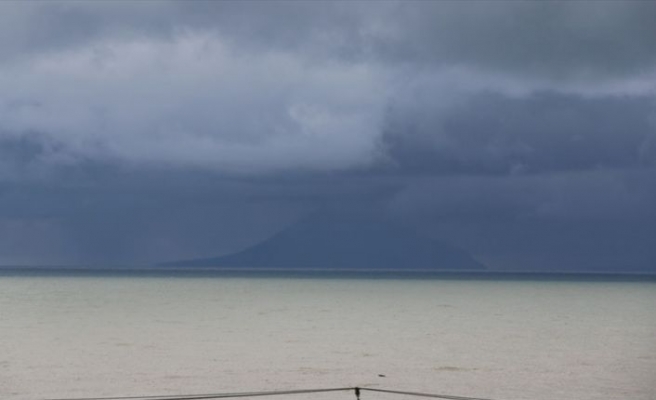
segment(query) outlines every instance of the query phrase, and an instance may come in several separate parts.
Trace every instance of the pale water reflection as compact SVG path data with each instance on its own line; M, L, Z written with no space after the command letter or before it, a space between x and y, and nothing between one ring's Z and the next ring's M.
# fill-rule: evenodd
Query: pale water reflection
M218 392L374 385L378 387L505 399L656 399L656 285L652 282L626 282L367 279L284 279L208 277L144 277L0 276L0 398L9 399ZM324 394L312 399L351 399L347 394ZM395 398L387 395L368 395L372 398Z

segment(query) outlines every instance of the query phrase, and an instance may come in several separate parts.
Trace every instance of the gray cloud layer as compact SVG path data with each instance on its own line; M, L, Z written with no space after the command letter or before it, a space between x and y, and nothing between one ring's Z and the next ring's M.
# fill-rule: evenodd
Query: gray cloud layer
M621 103L619 119L633 118L631 105L642 102L639 108L653 107L655 66L654 30L655 4L642 2L566 3L379 3L375 8L369 4L274 2L251 3L213 2L90 3L78 2L33 2L24 4L3 3L2 45L0 71L0 132L10 140L26 134L49 143L50 152L42 155L45 162L67 163L86 158L136 163L175 164L231 173L258 173L294 169L341 170L384 163L388 144L405 141L407 126L393 139L384 136L391 106L393 123L424 124L422 136L435 136L428 140L440 147L444 129L453 130L459 141L478 140L471 135L498 136L498 132L482 132L476 127L459 127L458 114L463 116L499 96L539 97L539 92L561 92L563 96L542 96L548 115L537 115L538 123L553 124L559 110L587 101L579 96L596 97L596 104ZM570 140L578 121L567 118L557 124L572 124L559 133L550 132L549 126L531 126L532 111L519 98L486 113L513 113L512 142L524 142ZM439 150L466 159L477 145L452 146L447 143ZM645 110L637 123L643 136L650 116ZM606 141L625 132L600 132ZM498 149L513 153L522 149ZM587 121L585 129L596 128Z
M412 101L391 109L387 116L386 130L383 137L391 156L404 169L420 172L437 173L479 173L514 174L606 168L643 168L656 166L656 133L654 115L656 104L655 97L610 97L587 98L580 96L543 92L521 97L508 97L493 93L481 93L470 97L442 112L438 112L428 104L421 101Z
M645 225L654 222L656 145L656 2L213 2L65 2L0 2L0 262L144 262L229 251L263 237L308 211L322 206L367 202L387 211L392 217L446 239L445 225L454 232L451 238L483 255L511 250L512 234L491 249L488 237L477 237L477 229L496 238L518 218L545 226L564 220L586 221L611 233L613 226L635 226L633 244L656 236ZM527 257L548 264L549 250L526 244ZM535 240L553 242L564 233L547 227ZM625 243L609 233L589 243Z

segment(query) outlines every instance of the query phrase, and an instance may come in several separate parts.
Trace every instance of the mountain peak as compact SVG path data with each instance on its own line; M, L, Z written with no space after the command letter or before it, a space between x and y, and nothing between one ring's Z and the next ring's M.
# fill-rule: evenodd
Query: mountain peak
M237 253L220 257L173 262L165 264L169 266L242 268L302 269L337 269L360 270L366 269L405 270L478 270L486 268L474 259L465 251L395 225L370 213L348 213L323 212L310 215L266 240Z

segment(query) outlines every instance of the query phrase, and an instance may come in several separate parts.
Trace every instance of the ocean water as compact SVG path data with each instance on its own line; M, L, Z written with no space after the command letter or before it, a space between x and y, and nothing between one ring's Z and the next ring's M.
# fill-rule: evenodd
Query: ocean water
M201 393L360 386L512 400L593 399L656 400L656 281L644 279L501 278L426 276L296 276L153 273L5 273L0 274L0 399L35 399ZM334 400L355 398L349 392L305 396L283 396L275 398ZM397 396L365 392L361 400L402 398Z

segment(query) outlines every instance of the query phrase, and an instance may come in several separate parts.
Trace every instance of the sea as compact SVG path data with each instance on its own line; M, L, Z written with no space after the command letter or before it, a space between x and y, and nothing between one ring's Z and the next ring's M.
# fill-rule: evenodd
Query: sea
M0 271L0 399L60 399L120 396L177 395L358 387L504 400L575 400L610 399L656 400L656 280L655 276L486 274L316 271L312 272L129 270L14 269ZM355 400L353 392L330 392L310 395L279 395L276 399ZM411 399L407 395L361 392L361 400Z

